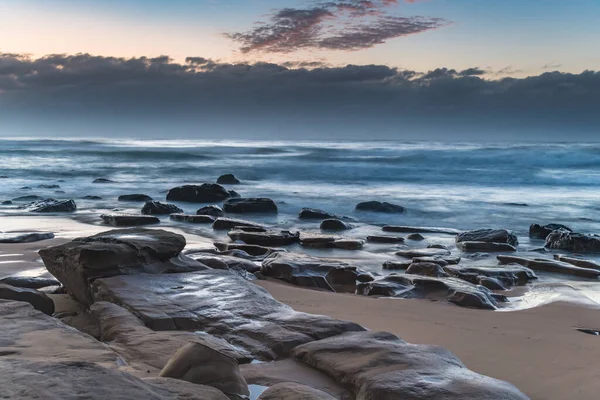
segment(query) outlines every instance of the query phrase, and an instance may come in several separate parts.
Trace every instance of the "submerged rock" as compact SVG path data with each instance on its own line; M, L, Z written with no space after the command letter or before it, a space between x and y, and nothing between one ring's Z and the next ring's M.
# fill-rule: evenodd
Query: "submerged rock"
M331 219L326 219L321 222L320 227L321 230L348 230L353 228L353 226L343 221L338 219L330 218Z
M345 219L347 218L319 209L303 208L299 214L298 218L305 220L313 220L334 219Z
M266 258L263 262L261 271L263 275L281 279L296 285L324 289L336 292L354 292L358 276L365 274L356 267L341 261L308 256L303 254L295 253L275 253Z
M176 221L191 223L204 224L212 224L216 218L212 216L208 215L192 215L180 213L174 213L170 215L170 219Z
M534 259L521 257L500 255L497 258L501 264L505 264L516 263L534 270L572 275L587 278L596 278L600 277L600 270L583 268L564 262L557 261L549 259L539 258Z
M241 227L253 227L257 229L257 231L262 232L266 231L266 227L264 225L257 223L245 220L228 218L218 217L215 221L212 226L213 229L218 230L224 230L235 229Z
M28 211L41 213L62 212L74 212L77 208L76 203L72 200L65 200L45 199L26 205L25 207Z
M28 243L41 241L51 239L55 237L54 233L48 232L6 232L4 233L0 233L0 243Z
M12 205L13 203L13 201L9 200L5 200L0 203L2 205Z
M167 194L166 199L172 201L207 203L218 202L223 201L231 197L231 194L222 186L218 184L212 184L207 183L200 185L186 185L170 189Z
M219 176L216 183L221 184L240 184L241 182L232 174L226 174Z
M390 270L406 270L412 263L412 261L401 262L399 261L387 261L383 263L383 269Z
M585 253L600 253L600 236L596 236L577 233L561 230L557 230L550 233L546 238L545 247L551 249L564 250L572 252Z
M507 243L488 242L482 241L464 241L460 242L457 242L457 248L465 252L514 252L518 250L515 247Z
M461 261L460 257L445 256L441 256L437 256L419 257L414 257L412 260L413 263L425 262L438 264L443 267L450 264L456 265Z
M372 400L422 399L441 400L463 400L467 399L494 400L527 400L529 399L511 384L470 371L450 352L440 347L410 344L389 333L368 331L364 332L347 333L333 337L304 344L294 349L293 356L299 361L326 374L352 391L357 399Z
M273 200L266 198L233 198L226 201L223 206L224 211L230 213L277 213L278 209Z
M114 183L114 181L110 179L104 178L97 178L91 183Z
M427 227L417 227L405 226L387 225L383 225L382 230L386 232L409 233L436 233L445 234L456 235L460 233L458 230L449 228Z
M103 198L99 196L91 195L85 195L87 196L83 196L82 199L87 200L102 200Z
M60 189L60 185L56 184L41 184L37 186L38 188L49 189Z
M137 226L155 224L160 223L160 219L154 216L131 214L103 214L99 217L107 224L118 227L123 226Z
M146 202L141 211L142 214L147 215L166 215L176 213L183 213L182 209L172 204L167 204L156 201L150 201Z
M121 195L118 197L118 201L122 201L141 202L146 202L153 201L152 197L149 196L144 194L124 194L126 195Z
M505 229L480 229L478 230L469 231L458 234L456 238L456 243L467 242L480 242L501 243L508 244L512 246L518 246L518 241L517 236L513 233Z
M398 250L395 254L399 256L412 259L416 257L448 256L451 254L448 250L432 248L423 248L421 249L414 249Z
M425 237L418 233L412 233L407 236L406 239L414 241L421 241L425 240Z
M34 289L18 287L15 287L5 283L0 283L0 299L6 300L10 300L29 303L37 310L51 316L54 312L54 302L46 294Z
M233 230L228 233L228 235L232 241L237 241L239 240L247 244L271 247L290 245L299 241L299 232L292 232L284 230L280 231L274 231L274 230L263 232L250 232L239 230Z
M219 217L223 215L224 213L220 206L214 205L208 205L197 210L196 214L199 215L206 215L215 217Z
M532 224L529 229L529 238L540 239L545 240L548 235L553 231L558 230L562 230L572 232L572 229L564 225L560 224L548 224L546 225Z
M355 209L359 211L365 211L385 213L402 213L407 210L402 206L386 202L372 201L368 201L366 202L361 202L356 205Z
M12 201L17 202L25 202L32 201L43 200L43 197L35 195L29 195L25 196L22 196L12 199Z
M402 243L406 240L402 237L394 236L370 235L372 236L367 236L367 242L378 243L387 243L391 244L398 243Z

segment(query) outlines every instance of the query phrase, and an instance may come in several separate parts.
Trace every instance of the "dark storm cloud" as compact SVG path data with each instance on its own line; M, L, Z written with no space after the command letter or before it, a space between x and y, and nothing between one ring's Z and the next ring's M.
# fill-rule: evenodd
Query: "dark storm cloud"
M261 51L275 53L288 53L303 49L354 50L369 48L395 38L428 31L446 25L447 21L443 19L417 16L413 17L394 16L389 13L389 7L399 2L395 0L349 0L320 3L313 7L302 9L289 8L279 9L273 12L268 21L247 32L229 33L225 35L235 41L240 43L242 52Z
M551 72L525 78L485 79L480 68L471 68L461 71L445 68L425 72L404 70L378 65L327 67L316 63L293 67L269 63L221 63L199 57L190 57L183 63L175 62L166 56L154 58L124 58L77 55L52 55L37 59L15 54L0 54L0 116L3 122L18 121L19 126L35 119L45 126L62 124L70 120L84 121L86 132L99 122L128 121L141 129L142 125L180 127L185 121L207 127L229 126L227 132L242 132L253 127L259 131L253 137L269 133L292 138L312 132L319 136L325 131L353 137L359 132L370 131L369 138L394 137L394 132L418 132L426 127L457 136L467 129L484 132L493 129L535 128L538 132L555 131L559 127L569 130L569 140L575 131L600 129L600 116L595 109L600 102L600 73L589 71L578 74Z

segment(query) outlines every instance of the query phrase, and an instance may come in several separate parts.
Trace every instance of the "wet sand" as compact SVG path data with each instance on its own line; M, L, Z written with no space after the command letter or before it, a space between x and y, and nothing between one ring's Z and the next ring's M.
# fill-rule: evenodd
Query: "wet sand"
M510 312L494 312L462 308L453 305L422 300L378 299L303 289L272 281L257 281L277 299L299 311L327 315L356 322L370 329L392 332L408 342L443 346L458 356L468 368L493 377L508 381L516 386L534 400L588 400L597 399L600 392L600 336L593 336L576 331L574 327L600 329L600 308L593 308L574 303L557 302L530 309Z

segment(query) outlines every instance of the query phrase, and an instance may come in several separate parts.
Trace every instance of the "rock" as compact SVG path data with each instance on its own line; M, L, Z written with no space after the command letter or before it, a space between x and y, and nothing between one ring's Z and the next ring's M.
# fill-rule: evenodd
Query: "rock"
M216 217L221 217L224 213L220 206L214 205L208 205L197 210L196 214L199 215L206 215Z
M440 277L447 277L449 276L439 264L428 262L418 262L416 263L414 262L407 268L406 273L408 274L412 274L425 276Z
M138 226L145 225L161 223L159 217L145 215L127 214L103 214L99 217L107 224L118 227L123 226Z
M210 203L223 201L231 197L231 195L225 188L218 184L212 184L206 183L201 185L186 185L170 189L167 194L166 199L172 201L192 202L201 203Z
M12 205L13 203L13 201L9 200L5 200L0 203L2 205Z
M56 184L41 184L37 186L38 188L49 189L60 189L60 185Z
M501 283L503 287L507 288L518 285L523 285L538 278L531 269L518 265L511 264L500 267L455 266L451 265L445 266L444 269L449 275L469 282L475 284L483 284L483 286L489 287L481 282L486 278L493 279Z
M357 250L362 248L364 244L365 243L361 240L353 239L338 239L331 243L331 244L333 248L336 248L346 250Z
M300 244L305 247L318 248L337 248L347 250L356 250L362 248L364 244L363 240L353 239L348 239L336 236L308 234L300 234Z
M539 258L534 259L512 256L499 255L497 258L501 264L506 264L515 263L529 268L533 270L565 274L594 279L600 277L600 271L598 270L578 267L568 263L549 259Z
M580 253L600 253L600 236L587 235L578 233L573 233L561 230L557 230L549 234L546 239L545 247L550 249L563 250Z
M411 298L426 298L434 300L444 299L460 306L495 310L498 301L508 301L504 296L495 295L487 289L456 278L440 277L433 277L393 273L383 278L377 279L371 282L361 283L357 285L356 293L363 295L378 295L390 297Z
M564 262L583 268L600 270L600 264L592 260L583 259L565 256L566 255L555 254L553 259Z
M395 254L399 256L412 259L416 257L450 256L450 251L442 249L428 248L424 248L422 249L410 249L397 251Z
M370 235L372 236L367 236L367 242L378 243L391 243L389 244L398 243L403 243L405 239L402 237L394 236L390 236Z
M99 196L91 195L87 195L83 197L82 198L82 199L87 200L102 200L103 198Z
M263 262L261 271L263 275L283 280L299 286L318 288L336 292L354 292L358 275L364 273L355 267L341 261L308 256L303 254L295 253L274 253L266 258Z
M8 232L4 233L0 233L0 243L28 243L51 239L54 238L54 234L50 232Z
M336 400L336 398L325 392L311 387L291 382L287 382L285 383L280 383L272 386L265 390L258 398L258 400Z
M276 204L271 199L265 198L233 198L226 201L223 206L223 210L228 213L277 213L278 211Z
M368 201L366 202L361 202L356 205L355 209L359 211L365 211L385 213L402 213L406 211L404 207L394 204L386 202L372 201Z
M529 204L523 203L508 202L503 204L509 206L522 207L529 207Z
M460 233L460 231L453 229L449 228L427 227L417 227L405 226L383 225L382 230L386 232L409 233L434 233L455 235Z
M97 178L91 183L114 183L114 181L110 179L104 178Z
M165 377L178 379L197 384L211 386L230 396L249 396L250 394L246 381L241 375L237 361L235 359L212 348L196 342L191 342L184 346L175 353L164 368L160 371L160 377Z
M51 316L54 312L54 302L45 294L34 289L15 287L5 283L0 283L0 299L17 301L29 303L37 310Z
M532 224L529 229L529 238L540 239L545 240L548 235L553 231L558 230L562 230L572 232L572 229L564 225L560 224L548 224L546 225Z
M305 220L312 220L335 219L346 219L346 217L339 216L335 214L327 212L321 209L303 208L299 214L298 218Z
M434 263L439 265L443 267L450 264L457 264L461 261L461 257L441 256L433 256L429 257L416 257L412 259L413 263L425 262L430 263Z
M95 301L107 301L119 304L141 319L148 328L157 331L178 330L207 332L249 352L257 359L271 360L287 356L292 349L300 344L350 331L364 330L359 325L326 317L300 313L274 299L263 289L227 271L217 270L206 270L190 273L124 275L94 280L93 286Z
M0 280L0 282L14 287L34 289L38 289L50 286L56 286L60 285L60 282L54 278L26 277L28 276L9 276Z
M463 241L456 244L458 249L465 252L514 252L518 250L515 247L507 243L488 242L480 241Z
M240 184L241 182L232 174L226 174L219 176L216 183L221 184Z
M12 199L12 201L17 202L25 202L41 200L44 199L40 196L34 195L29 195L25 196L22 196Z
M65 244L41 249L39 253L48 271L64 285L69 293L81 303L88 306L93 300L88 286L94 279L132 273L158 273L170 270L194 270L194 266L187 268L177 268L170 260L178 255L185 246L186 242L183 236L163 230L137 228L107 231L93 236L75 239Z
M232 241L236 241L240 240L247 244L257 245L270 247L290 245L299 241L299 232L281 231L251 232L248 232L240 230L233 230L227 233Z
M348 333L299 346L292 352L296 359L330 376L337 382L342 383L354 393L357 399L368 400L395 400L399 399L414 400L462 400L466 399L491 400L527 400L529 399L511 384L475 373L466 368L452 353L440 347L409 344L390 333L368 331L364 332Z
M237 229L240 227L253 227L258 229L263 232L266 231L265 226L258 223L253 222L245 220L236 219L219 217L215 221L212 226L213 229L218 230L222 230Z
M65 191L61 190L55 190L54 193L58 194L62 194L66 193Z
M480 276L479 278L478 276L477 284L478 284L492 290L498 291L507 290L507 289L498 279L489 277Z
M172 204L167 204L156 201L150 201L146 202L141 211L142 214L147 215L166 215L176 213L183 213L182 209Z
M228 192L231 198L239 198L242 196L239 193L233 190L228 190Z
M487 242L508 244L516 247L518 244L517 236L505 229L481 229L479 230L469 231L458 234L456 238L456 243L467 242Z
M353 228L353 226L345 222L338 219L326 219L321 222L320 227L321 230L348 230Z
M25 207L28 211L41 213L60 212L74 212L77 208L76 203L72 200L57 200L48 198L50 199L40 200L35 202L27 205Z
M383 263L383 269L390 270L405 270L413 263L410 261L404 262L394 261L387 261Z
M215 242L214 244L217 249L222 252L232 250L240 250L246 253L251 256L264 256L270 254L275 250L268 247L261 246L257 245L245 244L231 243L227 243ZM277 251L282 251L281 249L277 249Z
M414 234L409 234L407 237L408 240L417 241L421 241L425 240L425 237L418 233L412 233Z
M121 195L118 197L118 201L122 201L141 202L146 202L153 201L152 197L149 196L144 194L124 194L126 195Z
M25 187L20 187L19 190L31 190L32 188L28 186L23 186Z
M174 213L170 215L170 219L176 221L191 223L206 224L212 224L216 218L212 216L208 215L192 215L180 213Z
M214 255L198 252L196 253L188 253L187 256L213 269L229 269L253 273L258 271L262 268L253 262L242 258L234 257L223 255Z

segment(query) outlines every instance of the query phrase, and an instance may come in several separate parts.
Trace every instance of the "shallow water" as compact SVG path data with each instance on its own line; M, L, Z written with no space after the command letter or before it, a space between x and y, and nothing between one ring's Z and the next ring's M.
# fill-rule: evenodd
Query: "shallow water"
M0 140L0 177L0 201L27 195L75 199L79 210L69 217L88 223L100 225L99 214L119 207L122 211L139 213L142 203L117 202L120 194L143 193L164 201L166 189L186 183L214 182L219 175L233 172L244 184L230 187L246 197L270 197L278 203L280 214L272 217L248 216L244 218L277 225L286 228L318 232L318 222L299 222L296 217L301 207L315 207L358 219L357 228L344 234L349 237L363 238L367 235L379 233L382 224L447 227L463 230L481 228L507 228L515 231L519 237L521 255L552 256L532 251L544 245L542 241L530 241L526 234L531 223L561 223L583 233L600 233L600 144L507 144L359 142L253 142L105 140ZM542 280L523 296L515 299L515 304L537 305L557 296L563 299L579 298L592 302L599 301L597 282L577 281L586 283L584 289L567 289L552 284L574 281L567 277L541 273ZM372 272L384 273L380 263L393 258L397 246L368 244L360 251L326 250L301 250L315 255L345 258ZM407 213L394 215L356 212L353 208L358 201L379 200L401 204L407 208ZM161 224L182 228L190 234L213 239L225 239L225 232L215 232L208 226L172 222L166 216ZM423 247L432 243L453 244L453 236L426 233L426 242L406 243L410 247ZM0 206L0 215L31 216L18 208L16 204ZM463 260L465 264L495 265L495 258ZM177 203L186 213L193 213L202 205ZM4 231L17 229L9 217L0 229ZM92 183L95 178L109 178L115 183ZM38 188L42 184L59 184L59 189ZM83 200L86 195L102 196L103 200Z

